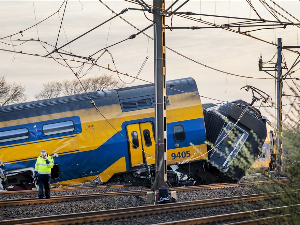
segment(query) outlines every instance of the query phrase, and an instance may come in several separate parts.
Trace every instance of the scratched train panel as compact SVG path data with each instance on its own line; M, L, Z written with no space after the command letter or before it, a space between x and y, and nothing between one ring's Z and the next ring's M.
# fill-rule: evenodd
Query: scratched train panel
M1 178L3 186L12 185L18 185L31 182L35 161L41 150L45 149L50 155L54 156L55 165L52 171L52 183L58 185L73 185L97 179L101 182L129 182L135 184L149 184L153 179L155 169L154 104L154 85L141 85L133 87L89 93L89 97L85 94L81 94L6 106L0 108L0 144ZM196 83L191 77L167 82L167 149L168 179L174 185L178 184L178 180L183 176L198 183L208 183L212 181L206 177L214 177L213 181L223 181L227 177L226 172L215 163L210 163L210 155L206 148L207 133L215 132L216 137L221 136L222 129L213 132L204 122L203 110ZM230 172L229 177L233 176L234 181L241 175ZM228 155L228 163L235 158ZM205 174L202 168L208 168ZM258 118L251 117L255 122ZM247 138L242 145L247 143Z

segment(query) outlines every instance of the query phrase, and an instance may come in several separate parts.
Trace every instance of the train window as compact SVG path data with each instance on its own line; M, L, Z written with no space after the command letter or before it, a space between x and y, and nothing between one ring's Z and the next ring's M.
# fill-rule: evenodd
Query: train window
M185 140L185 135L184 126L182 125L175 125L173 128L173 133L174 141L177 142L181 142Z
M132 131L131 133L132 139L133 148L135 149L139 147L138 133L136 131Z
M29 138L29 130L26 128L20 128L22 129L17 129L13 130L5 131L0 132L0 143L15 141L27 139Z
M59 134L63 133L72 132L75 130L74 122L72 121L65 121L63 122L59 122L55 123L47 124L43 126L43 131L44 135L48 136L49 135Z
M150 135L150 131L147 129L146 128L143 132L145 143L145 144L147 147L152 146L151 136Z

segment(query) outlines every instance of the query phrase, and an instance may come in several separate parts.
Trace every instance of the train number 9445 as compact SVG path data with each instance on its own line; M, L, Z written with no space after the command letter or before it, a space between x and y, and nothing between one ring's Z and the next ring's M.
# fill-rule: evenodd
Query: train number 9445
M183 152L173 153L172 152L171 156L173 160L177 158L187 158L191 156L190 151L181 151Z

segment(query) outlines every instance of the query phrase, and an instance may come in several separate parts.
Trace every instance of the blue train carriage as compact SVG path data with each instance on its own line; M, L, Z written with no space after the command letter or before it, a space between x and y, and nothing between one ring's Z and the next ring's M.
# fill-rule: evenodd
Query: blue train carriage
M98 179L102 182L114 181L118 180L135 183L149 179L149 174L153 175L155 160L154 121L154 86L151 84L113 90L92 92L88 94L97 106L97 111L86 94L81 94L0 107L0 143L1 177L3 186L18 185L25 186L32 181L32 176L36 159L39 155L41 150L45 149L50 155L54 156L55 165L52 171L52 183L59 185L74 185ZM180 166L206 161L208 157L202 106L195 81L191 78L167 81L167 161L168 165L176 164ZM168 175L172 182L177 182L177 175L170 171Z

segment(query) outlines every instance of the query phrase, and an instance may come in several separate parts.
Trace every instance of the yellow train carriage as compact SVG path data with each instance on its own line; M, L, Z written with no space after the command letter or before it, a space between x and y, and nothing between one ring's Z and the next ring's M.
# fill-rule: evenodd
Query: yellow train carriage
M61 185L79 184L99 177L102 182L106 182L117 176L125 181L133 182L139 178L140 171L154 165L155 161L154 114L154 85L143 85L139 86L114 90L93 92L88 95L82 94L0 107L0 154L2 177L5 185L30 182L35 162L41 150L45 149L49 154L55 156L55 166L52 172L52 182ZM182 164L207 160L206 139L202 107L195 81L189 78L167 82L167 164ZM91 99L95 103L97 110L92 103Z

